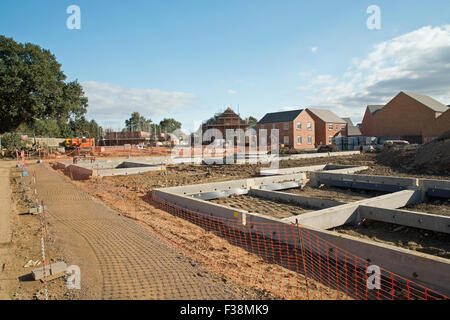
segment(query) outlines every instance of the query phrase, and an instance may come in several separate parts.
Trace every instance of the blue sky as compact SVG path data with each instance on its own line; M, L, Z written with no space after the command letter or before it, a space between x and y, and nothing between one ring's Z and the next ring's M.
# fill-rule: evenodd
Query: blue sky
M345 1L185 0L135 0L131 1L81 0L40 0L1 0L0 5L0 33L21 42L32 42L49 49L55 54L69 80L77 79L82 83L90 102L88 117L96 119L106 127L119 128L132 111L137 111L155 121L171 116L182 122L186 129L192 130L195 122L205 120L226 106L231 106L244 117L252 115L260 119L265 113L304 107L321 107L333 110L342 117L350 116L356 122L360 120L367 104L385 103L401 90L429 94L446 104L450 104L450 4L449 0L417 1L413 0L379 1L349 0ZM77 4L81 10L81 30L66 29L66 7ZM366 27L367 9L372 4L381 8L381 30L370 30Z

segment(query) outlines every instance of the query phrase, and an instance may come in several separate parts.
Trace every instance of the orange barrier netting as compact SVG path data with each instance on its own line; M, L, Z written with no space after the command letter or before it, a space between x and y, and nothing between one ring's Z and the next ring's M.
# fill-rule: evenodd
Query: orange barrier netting
M227 250L226 261L220 256L214 257L214 252L218 248L209 248L211 244L207 241L196 243L197 247L177 246L181 250L214 270L236 281L270 293L277 297L287 299L316 299L399 300L425 300L448 299L446 296L380 267L379 287L369 290L368 282L375 284L373 274L367 270L371 263L322 239L306 229L296 225L269 223L251 223L250 231L240 221L216 217L185 209L169 203L153 195L153 203L161 209L201 227L206 233L210 232L226 240L236 250ZM210 256L199 253L210 251Z

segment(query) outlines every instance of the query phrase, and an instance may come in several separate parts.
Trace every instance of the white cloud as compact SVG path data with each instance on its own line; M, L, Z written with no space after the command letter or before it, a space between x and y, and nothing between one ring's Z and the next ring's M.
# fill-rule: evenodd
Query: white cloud
M123 87L117 85L92 81L85 81L81 83L89 101L89 104L87 116L105 123L117 123L119 125L129 118L130 114L135 111L146 117L170 115L171 112L183 109L193 103L198 98L193 94L178 92L170 92L153 89L139 89Z
M227 94L232 95L234 95L238 93L237 91L233 90L229 90L228 89Z
M362 117L366 104L386 103L401 91L409 91L429 95L445 104L450 103L450 24L439 27L427 26L376 45L368 56L362 59L353 58L349 68L342 76L336 77L329 75L317 75L305 86L298 88L309 92L308 104L319 107L328 107L338 111L341 116Z
M318 49L318 47L311 47L310 49L312 53L316 53Z
M295 106L284 106L279 109L282 111L291 111L301 109L301 107Z

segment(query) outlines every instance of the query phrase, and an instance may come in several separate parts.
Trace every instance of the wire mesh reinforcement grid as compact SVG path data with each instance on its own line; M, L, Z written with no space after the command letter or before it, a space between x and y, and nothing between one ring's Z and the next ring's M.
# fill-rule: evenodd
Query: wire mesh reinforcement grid
M446 296L380 267L378 272L371 272L370 262L346 251L319 237L301 226L277 223L251 223L251 228L243 226L241 221L211 216L179 207L153 195L152 199L155 206L202 228L205 233L212 233L226 240L234 250L226 250L226 255L215 256L214 252L221 248L214 248L210 241L198 242L193 246L175 244L179 249L215 271L236 281L267 292L282 299L312 299L316 300L329 299L386 300L434 300L449 299ZM210 251L210 255L202 253Z

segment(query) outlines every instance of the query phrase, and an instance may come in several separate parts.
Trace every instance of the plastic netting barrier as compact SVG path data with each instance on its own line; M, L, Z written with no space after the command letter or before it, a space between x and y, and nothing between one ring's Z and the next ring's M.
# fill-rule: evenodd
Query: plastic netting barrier
M208 241L197 243L195 248L178 247L190 256L219 273L250 286L270 293L276 297L286 299L312 299L316 300L329 299L384 300L436 300L449 299L446 296L378 266L372 266L370 262L332 244L298 225L271 223L251 223L251 227L244 227L241 221L216 217L185 209L167 202L153 195L152 201L155 206L178 217L186 220L202 228L205 233L212 233L226 240L236 250L227 250L226 261L221 256L215 257L213 253L218 248L212 248ZM199 253L211 251L211 256Z

